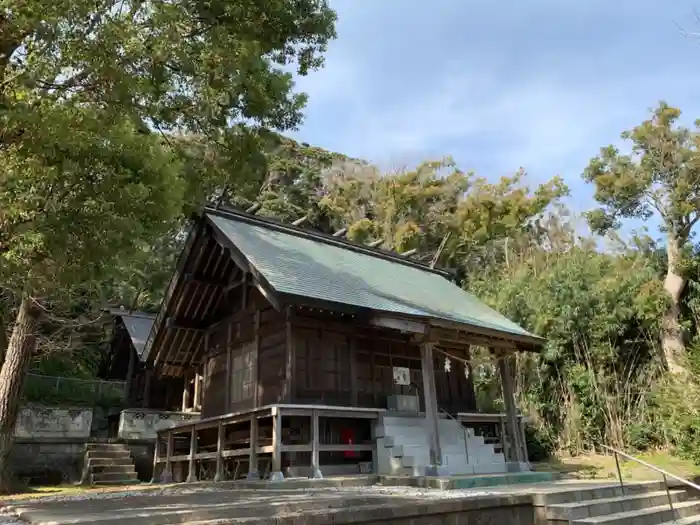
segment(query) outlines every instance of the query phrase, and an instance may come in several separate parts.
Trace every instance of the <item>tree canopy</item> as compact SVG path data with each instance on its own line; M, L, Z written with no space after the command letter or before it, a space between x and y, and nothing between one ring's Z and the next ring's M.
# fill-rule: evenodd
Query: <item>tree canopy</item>
M595 184L595 198L603 207L588 214L590 224L596 231L605 231L618 226L620 218L649 219L655 214L661 219L662 231L666 234L667 272L664 284L669 300L669 308L664 316L662 330L662 343L667 366L674 372L685 371L685 339L681 323L681 299L687 280L683 270L682 256L694 226L700 218L700 134L678 125L677 121L682 113L662 101L650 119L622 134L622 138L632 143L631 154L622 154L613 145L603 148L599 156L592 160L584 173L584 179Z
M202 204L214 189L244 186L260 172L250 168L260 156L267 129L288 130L299 124L306 96L294 90L292 70L302 75L322 65L322 54L334 33L335 14L325 0L219 1L62 1L56 2L6 0L0 11L0 163L0 279L17 313L0 374L0 490L7 489L6 465L24 376L37 342L37 322L55 303L70 303L74 295L95 297L102 284L130 266L124 262L134 255L148 260L149 248L160 236L175 235L187 210ZM212 167L203 178L190 160L205 151Z

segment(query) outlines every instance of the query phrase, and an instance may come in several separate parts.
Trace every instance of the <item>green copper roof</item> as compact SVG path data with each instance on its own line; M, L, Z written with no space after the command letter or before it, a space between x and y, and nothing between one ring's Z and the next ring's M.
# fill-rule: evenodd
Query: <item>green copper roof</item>
M535 337L451 282L441 273L415 263L403 262L395 256L381 255L369 249L348 246L343 242L281 226L267 224L263 221L240 218L234 215L207 213L207 217L216 228L221 231L267 281L276 292L370 309L399 315L438 319L527 337Z

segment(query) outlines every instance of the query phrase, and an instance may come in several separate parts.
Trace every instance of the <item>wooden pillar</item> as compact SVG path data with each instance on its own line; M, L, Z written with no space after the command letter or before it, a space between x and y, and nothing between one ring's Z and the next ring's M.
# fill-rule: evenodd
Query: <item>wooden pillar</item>
M287 306L286 311L286 351L285 374L284 392L281 400L282 402L291 403L296 396L294 391L295 385L293 373L295 358L292 325L292 315L291 306Z
M257 454L258 442L258 427L259 427L257 415L253 414L250 419L250 438L249 461L249 470L247 476L247 480L260 480L258 458ZM274 434L273 439L274 441Z
M474 371L471 363L472 351L470 346L466 351L466 356L468 363L466 366L468 371L468 376L465 383L460 382L466 390L466 398L468 410L476 412L477 410L476 391L474 381Z
M182 403L181 412L188 412L191 406L190 395L190 380L191 374L187 371L184 376L184 383L182 397Z
M217 441L216 470L214 480L214 482L219 482L224 481L225 476L223 470L223 454L225 433L225 429L221 420L219 420L217 428Z
M171 459L173 454L174 442L174 437L172 431L168 431L167 436L166 455L166 459L162 479L163 483L171 483L173 479Z
M200 376L200 397L199 401L198 410L201 414L204 399L206 396L206 392L205 387L207 379L209 376L209 359L205 356L202 363L202 372Z
M225 408L224 413L227 413L231 412L231 397L232 399L231 391L232 387L231 380L232 354L232 349L231 345L232 337L232 322L229 321L227 329L226 352L226 377Z
M186 482L191 483L197 481L196 468L195 456L197 451L197 433L195 425L193 425L191 431L190 449L189 458L189 463L188 476Z
M358 383L357 376L358 378L357 369L357 347L356 340L353 336L347 338L349 354L349 369L351 392L351 404L354 408L358 406Z
M127 406L130 406L132 384L134 375L136 354L135 351L130 351L129 356L129 360L125 386L124 399Z
M499 430L501 443L504 457L507 462L512 460L509 446L509 442L507 432L507 418L503 417L499 417Z
M143 404L142 408L150 408L151 383L153 371L150 368L145 371L145 384L144 389Z
M260 333L261 313L259 309L256 309L254 321L255 325L255 354L253 358L253 364L255 368L254 375L255 380L253 405L255 408L259 407L261 403L259 399L260 389L259 387L260 383L260 366L259 368L260 360L259 358L260 354L260 347L261 337Z
M501 378L502 390L506 412L506 423L509 439L510 437L509 449L513 460L523 464L527 464L527 458L523 457L521 441L521 435L518 420L513 387L513 378L511 366L511 359L506 353L499 353L499 369Z
M434 375L433 348L433 343L422 343L421 347L422 373L425 410L426 417L430 434L430 458L432 467L437 467L441 465L442 456L439 437L438 414L437 400Z
M242 277L241 290L241 304L240 306L242 311L246 310L248 303L248 286L249 274L245 271Z
M159 456L160 436L156 433L153 462L153 467L151 483L158 483L160 480L160 474L158 470L159 461Z
M194 382L194 394L193 411L201 411L201 395L202 379L202 375L196 372Z
M282 417L279 407L272 407L273 429L273 441L272 464L270 478L271 481L279 481L285 479L282 470Z
M313 410L311 418L312 436L311 472L311 478L318 479L324 478L320 469L319 452L320 439L319 432L319 415L317 410Z
M371 386L371 390L373 402L374 406L379 406L378 403L377 395L376 374L375 349L374 341L372 341L371 347L370 364Z
M518 415L520 434L521 443L520 441L522 457L525 459L523 461L529 464L529 457L527 449L526 426L526 422L523 415Z

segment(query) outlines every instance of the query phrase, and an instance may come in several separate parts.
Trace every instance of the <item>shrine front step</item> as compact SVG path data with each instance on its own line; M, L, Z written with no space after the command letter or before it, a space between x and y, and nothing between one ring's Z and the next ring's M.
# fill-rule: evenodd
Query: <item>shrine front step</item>
M118 443L88 443L85 450L82 483L88 485L122 485L135 484L139 482L134 463L129 450L125 445Z
M557 475L550 472L514 472L510 473L479 475L454 476L379 476L378 483L385 486L400 486L446 490L461 490L527 484L550 483L556 481Z

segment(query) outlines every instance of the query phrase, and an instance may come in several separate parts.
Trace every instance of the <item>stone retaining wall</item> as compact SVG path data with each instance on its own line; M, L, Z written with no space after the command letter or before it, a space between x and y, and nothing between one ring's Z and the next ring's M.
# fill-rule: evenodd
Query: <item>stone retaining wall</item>
M25 482L33 484L52 484L70 483L79 481L81 476L86 439L56 438L28 439L22 438L16 438L11 449L9 464L10 470L14 476Z
M122 411L120 416L118 433L118 437L123 440L151 440L155 441L157 431L166 428L188 421L200 419L200 413L176 412L172 412L142 409L128 409Z
M532 498L527 495L511 495L497 496L492 495L481 498L451 499L436 501L428 501L424 504L417 505L412 502L399 506L394 505L359 507L350 512L346 511L336 513L332 516L328 516L328 522L321 519L316 523L367 525L433 525L437 524L456 525L535 525L535 519ZM303 515L299 518L277 518L277 525L300 525L306 522Z
M92 424L93 412L92 408L78 407L56 407L37 405L29 405L20 409L15 426L15 437L28 439L49 438L85 439L89 437Z

